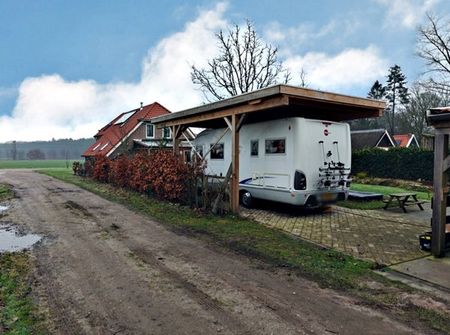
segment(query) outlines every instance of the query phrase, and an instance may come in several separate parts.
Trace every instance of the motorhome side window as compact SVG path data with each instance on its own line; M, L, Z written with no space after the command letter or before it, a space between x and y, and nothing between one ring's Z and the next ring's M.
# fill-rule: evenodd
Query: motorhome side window
M224 157L224 143L218 143L216 144L211 144L210 147L211 148L210 155L211 159L223 159Z
M286 149L285 142L287 141L284 139L266 139L265 142L265 153L268 154L284 154Z
M258 156L259 150L259 140L251 140L250 145L251 156Z

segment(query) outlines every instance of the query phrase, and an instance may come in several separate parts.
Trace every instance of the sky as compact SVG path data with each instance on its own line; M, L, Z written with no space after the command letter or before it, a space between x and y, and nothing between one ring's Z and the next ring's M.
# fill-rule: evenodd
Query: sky
M173 112L203 104L204 96L190 80L190 66L204 67L208 59L218 54L215 33L236 24L243 24L247 18L252 21L259 35L265 42L278 47L280 60L293 74L291 84L298 85L302 68L306 73L306 81L309 88L365 97L375 80L385 81L389 66L400 65L410 84L422 77L426 70L423 62L415 55L417 26L426 23L426 12L450 18L450 0L281 0L211 1L89 0L68 1L56 0L0 0L0 142L15 140L21 141L92 137L96 131L118 114L138 107L141 102L147 104L157 101Z

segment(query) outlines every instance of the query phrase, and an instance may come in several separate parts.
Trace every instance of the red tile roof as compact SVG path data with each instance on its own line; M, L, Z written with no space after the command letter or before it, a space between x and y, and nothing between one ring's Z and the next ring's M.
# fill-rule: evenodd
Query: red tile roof
M171 112L158 103L156 102L146 106L120 114L105 126L99 130L95 136L96 142L89 147L83 154L82 156L86 157L98 155L106 155L125 137L142 121L148 121L154 117L168 114Z
M395 135L393 136L397 146L400 147L407 147L410 140L413 135L414 134L402 134L400 135Z

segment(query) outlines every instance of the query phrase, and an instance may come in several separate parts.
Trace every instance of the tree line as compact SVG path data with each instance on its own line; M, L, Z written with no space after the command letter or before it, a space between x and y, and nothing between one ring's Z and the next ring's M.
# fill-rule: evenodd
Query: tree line
M80 159L81 155L94 141L93 137L92 139L79 139L75 140L71 139L63 139L47 141L22 142L16 141L4 143L0 143L0 160L24 160L28 159L32 160L39 159Z

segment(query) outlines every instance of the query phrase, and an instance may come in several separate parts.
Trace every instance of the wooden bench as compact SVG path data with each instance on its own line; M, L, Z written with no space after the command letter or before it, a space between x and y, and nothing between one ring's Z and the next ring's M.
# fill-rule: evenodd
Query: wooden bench
M417 199L417 194L415 193L393 193L395 194L390 194L388 200L382 200L387 204L384 206L384 210L388 209L390 207L397 207L397 206L402 209L404 213L407 213L406 206L416 205L423 211L424 209L422 205L426 202L425 201L421 201Z

